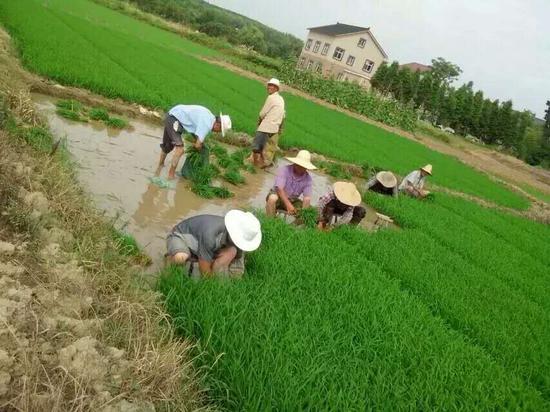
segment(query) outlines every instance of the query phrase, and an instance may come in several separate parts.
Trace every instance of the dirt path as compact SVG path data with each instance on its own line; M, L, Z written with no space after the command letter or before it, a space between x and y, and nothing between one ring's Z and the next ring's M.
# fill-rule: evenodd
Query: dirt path
M514 157L488 149L483 148L461 139L452 139L452 144L447 144L431 137L420 133L414 134L373 120L367 117L342 108L310 95L300 90L284 85L284 91L302 97L329 108L343 113L347 115L422 144L436 151L456 157L464 163L482 171L514 184L526 184L534 187L550 195L550 171L533 167ZM263 82L267 79L218 58L201 57L206 61L220 66L246 77Z

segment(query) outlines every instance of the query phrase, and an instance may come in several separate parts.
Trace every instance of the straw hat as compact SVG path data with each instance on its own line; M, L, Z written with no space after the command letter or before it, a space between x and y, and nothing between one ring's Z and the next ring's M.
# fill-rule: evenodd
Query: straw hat
M421 170L422 170L427 173L427 174L432 175L432 166L431 164L427 164L427 165L421 168Z
M229 115L223 115L220 111L220 119L222 136L226 137L225 136L226 131L231 129L232 127L232 123L231 119Z
M340 202L350 206L358 206L361 202L361 196L354 183L346 182L334 182L333 189L336 197Z
M267 83L269 85L273 85L277 87L278 88L280 88L280 82L279 80L275 78L271 78Z
M286 159L293 163L303 167L308 170L314 170L318 168L311 163L311 155L309 151L305 150L300 150L297 155L296 157L286 157Z
M234 209L229 211L225 216L224 220L226 228L233 242L238 249L248 252L256 250L260 245L262 238L261 226L259 221L252 213Z
M387 171L382 171L376 174L376 178L384 187L388 188L392 188L396 186L397 184L397 180L395 176L391 172Z

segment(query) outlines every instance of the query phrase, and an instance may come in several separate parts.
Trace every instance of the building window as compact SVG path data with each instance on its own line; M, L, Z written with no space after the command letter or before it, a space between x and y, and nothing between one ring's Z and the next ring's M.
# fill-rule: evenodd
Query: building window
M320 41L316 41L314 46L313 48L313 52L316 53L318 52L320 47L321 43Z
M307 64L307 65L306 69L309 70L310 70L313 64L313 61L311 60L309 60Z
M306 49L304 50L309 50L311 48L312 40L313 39L308 39L306 43L304 48Z
M368 73L372 72L372 70L374 66L375 63L372 61L368 59L367 59L364 64L362 70Z
M364 38L360 38L358 42L357 46L361 48L364 48L367 40Z
M322 50L321 54L323 55L327 55L330 45L329 43L325 43Z
M346 64L350 66L354 66L353 65L355 61L355 57L350 55L347 59Z
M343 80L344 76L344 73L343 72L339 72L337 75L336 79L339 80Z
M344 55L345 51L345 50L339 47L337 47L334 52L333 57L336 60L341 61Z
M299 67L304 67L306 60L306 58L305 57L301 57L299 61Z
M317 62L315 66L315 70L317 73L321 73L322 71L322 66L321 62Z

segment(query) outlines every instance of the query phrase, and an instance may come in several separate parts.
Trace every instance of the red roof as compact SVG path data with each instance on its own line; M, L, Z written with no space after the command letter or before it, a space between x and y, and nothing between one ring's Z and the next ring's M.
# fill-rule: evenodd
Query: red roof
M416 72L426 72L431 71L432 67L431 66L413 62L409 63L400 65L400 68L409 68L411 71Z

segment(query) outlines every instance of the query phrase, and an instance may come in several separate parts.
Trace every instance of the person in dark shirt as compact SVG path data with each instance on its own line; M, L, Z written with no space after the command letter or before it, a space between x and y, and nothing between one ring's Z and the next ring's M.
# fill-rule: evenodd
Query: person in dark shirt
M199 215L184 220L177 224L167 236L167 255L170 261L175 264L183 265L191 258L198 259L199 269L202 274L219 273L227 273L232 262L242 256L242 252L249 252L257 249L261 242L262 237L260 221L251 213L238 210L231 210L224 217L213 215Z
M397 197L398 195L397 183L397 179L393 173L386 171L381 171L374 176L367 182L366 189L382 194Z

